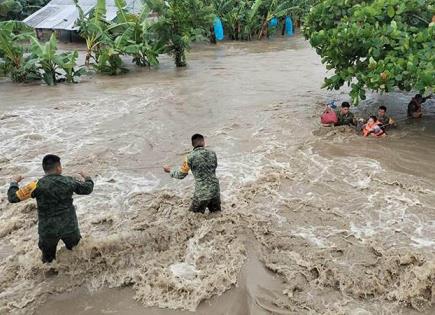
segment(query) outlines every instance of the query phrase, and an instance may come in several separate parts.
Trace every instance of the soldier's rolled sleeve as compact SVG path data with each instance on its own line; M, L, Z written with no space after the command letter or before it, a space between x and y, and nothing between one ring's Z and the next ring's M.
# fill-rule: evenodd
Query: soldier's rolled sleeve
M18 183L14 182L11 182L8 191L8 201L11 203L17 203L21 201L17 196L17 194L16 194L19 189L19 187Z
M184 179L188 174L189 173L185 173L180 170L172 170L170 174L171 177L173 178L180 179Z
M170 176L173 178L179 179L183 179L188 175L190 168L189 162L189 158L187 156L179 169L173 170L170 172Z
M94 183L92 179L90 177L86 177L84 182L76 180L75 181L75 187L74 192L79 195L88 195L92 193L94 187Z

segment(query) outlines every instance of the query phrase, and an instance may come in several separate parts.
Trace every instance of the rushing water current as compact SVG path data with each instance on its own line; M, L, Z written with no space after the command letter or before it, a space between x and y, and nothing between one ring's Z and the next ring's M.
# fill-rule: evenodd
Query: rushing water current
M17 85L0 80L0 259L0 313L23 314L178 314L195 310L202 314L411 314L435 312L435 103L429 100L424 106L424 119L413 121L406 120L406 106L411 94L372 95L355 110L360 117L375 112L378 105L385 104L400 124L383 139L364 138L347 129L320 127L321 104L333 99L349 101L346 91L332 93L320 89L326 71L315 53L301 37L291 39L248 43L224 43L216 47L200 46L191 51L188 69L175 69L170 59L164 57L159 69L134 71L119 77L95 76L73 86L61 85L52 88L35 85ZM65 174L74 175L83 170L88 171L96 181L93 195L75 198L83 240L71 253L59 244L57 261L49 266L41 264L38 246L36 208L33 200L13 205L7 203L6 193L10 178L16 174L26 175L25 183L41 175L41 159L47 152L61 155ZM223 206L222 214L197 215L187 212L193 188L192 175L182 181L171 180L162 170L162 164L179 165L190 148L190 136L198 131L206 136L208 146L218 154ZM49 268L55 268L57 275L50 275Z

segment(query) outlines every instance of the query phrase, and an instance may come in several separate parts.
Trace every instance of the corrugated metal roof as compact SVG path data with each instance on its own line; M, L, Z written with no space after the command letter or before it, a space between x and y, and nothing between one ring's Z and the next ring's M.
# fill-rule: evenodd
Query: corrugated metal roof
M41 29L66 30L77 30L75 23L79 15L73 0L51 0L48 4L25 19L24 22L28 25L34 28ZM113 0L106 0L106 19L110 21L116 18L117 9ZM142 0L126 0L128 11L137 13L141 11L142 5ZM97 0L79 0L79 4L86 15L95 7Z

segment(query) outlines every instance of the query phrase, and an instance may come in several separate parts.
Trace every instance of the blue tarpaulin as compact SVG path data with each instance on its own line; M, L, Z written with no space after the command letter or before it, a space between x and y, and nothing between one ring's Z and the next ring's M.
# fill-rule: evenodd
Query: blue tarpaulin
M293 22L291 18L292 17L287 16L285 20L285 26L286 34L287 36L291 36L294 35L293 28Z
M224 32L222 23L220 18L218 17L217 16L214 20L213 24L216 40L221 41L224 39Z
M278 19L275 17L273 18L269 21L269 27L272 28L277 26L278 24Z

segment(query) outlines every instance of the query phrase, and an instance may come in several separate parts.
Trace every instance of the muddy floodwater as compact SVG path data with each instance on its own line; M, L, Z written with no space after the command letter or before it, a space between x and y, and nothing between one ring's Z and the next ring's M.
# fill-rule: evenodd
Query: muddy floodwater
M321 104L335 98L340 102L348 99L346 91L329 92L320 89L325 73L319 57L300 36L292 39L245 43L225 43L214 47L202 46L193 48L187 69L174 69L171 59L163 58L159 69L135 70L124 76L84 78L80 84L50 88L38 85L17 85L0 80L0 314L192 314L261 314L435 314L435 105L432 100L424 104L424 119L413 121L406 120L406 106L411 94L370 95L356 111L359 117L375 111L383 103L400 124L383 139L363 138L346 129L320 127ZM61 155L65 174L74 176L81 170L89 171L96 183L93 195L74 198L83 240L72 252L59 243L57 261L49 266L41 264L38 246L36 205L33 200L13 205L8 204L6 194L10 178L15 174L26 175L25 183L42 175L40 163L46 152ZM182 181L171 179L160 169L162 164L179 165L190 148L190 136L197 132L205 134L210 149L217 151L223 204L223 213L199 215L187 212L193 190L192 175Z

